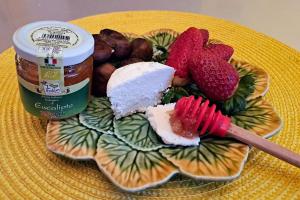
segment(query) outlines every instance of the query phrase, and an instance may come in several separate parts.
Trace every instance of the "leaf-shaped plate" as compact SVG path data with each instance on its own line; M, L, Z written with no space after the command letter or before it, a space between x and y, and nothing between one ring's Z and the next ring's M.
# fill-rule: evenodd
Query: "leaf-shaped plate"
M237 177L240 173L247 158L249 147L246 145L232 139L218 138L210 138L206 139L202 139L199 146L168 148L159 149L162 155L179 168L180 172L191 177L203 180L230 180Z
M114 135L107 134L113 130L110 126L105 126L111 123L111 112L107 101L102 101L95 99L89 106L87 110L80 114L80 123L78 117L65 120L49 122L47 129L47 145L50 150L62 155L73 158L93 158L97 163L99 167L116 185L125 190L132 191L140 190L160 184L166 181L174 174L178 172L197 179L219 181L232 179L238 176L243 168L244 163L247 158L249 147L246 145L232 139L221 139L208 136L201 138L200 146L194 147L180 147L163 145L160 140L150 129L151 128L142 114L136 114L113 122L117 131L114 130ZM232 59L231 62L239 71L240 75L251 75L255 80L255 90L247 100L246 110L235 113L232 117L232 121L239 126L256 132L263 137L270 137L280 129L282 124L281 120L271 106L261 98L267 91L269 82L267 73L263 70L250 64ZM167 29L152 31L144 35L129 34L125 35L130 38L143 37L151 41L154 45L154 55L153 59L160 62L164 62L167 54L167 50L169 46L178 36L177 32ZM211 43L222 43L217 40L210 40ZM104 110L107 114L103 114L101 110L104 104Z
M267 138L272 136L278 132L281 128L282 126L282 122L279 116L277 115L272 106L260 97L258 97L258 98L250 100L247 101L246 110L239 113L231 117L233 123L241 127L251 131L263 137Z
M170 48L169 47L179 34L179 33L171 29L161 29L157 30L151 31L143 35L143 37L144 37L151 41L155 48L158 46L160 46L166 49Z
M115 134L118 138L122 140L134 148L139 150L148 151L155 150L160 148L164 146L164 145L151 126L144 114L140 113L137 113L117 120L115 120L114 124L115 130Z
M88 105L88 107L83 112L79 114L79 117L80 123L89 128L94 129L99 132L104 133L112 133L113 131L113 121L114 117L110 102L108 98L106 97L101 97L99 98L93 98Z
M167 57L168 53L168 49L169 47L179 34L179 33L174 31L170 29L161 29L159 30L151 31L143 35L145 36L142 36L152 42L153 46L153 61L164 63Z
M248 100L256 98L260 96L264 96L269 88L269 77L267 73L262 69L246 62L234 59L231 59L230 62L238 71L240 75L241 76L250 75L254 78L255 82L255 89L253 93L249 96L247 98Z
M99 167L111 180L113 182L121 188L128 191L135 191L160 184L167 181L172 175L179 171L166 159L159 153L155 151L146 151L146 152L138 150L132 148L122 141L119 140L113 136L104 134L100 138L98 142L97 155L96 153L95 160Z
M63 120L57 121L50 121L47 126L46 141L48 149L58 154L66 156L75 159L92 159L96 152L96 147L97 141L100 135L100 134L95 131L88 128L80 124L77 116L71 118Z

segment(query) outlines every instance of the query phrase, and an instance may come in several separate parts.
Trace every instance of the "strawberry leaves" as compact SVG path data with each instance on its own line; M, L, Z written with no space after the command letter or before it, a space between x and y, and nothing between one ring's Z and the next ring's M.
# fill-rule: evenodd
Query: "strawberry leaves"
M242 76L240 79L239 85L235 93L231 98L227 100L222 102L220 101L214 101L210 100L211 103L216 104L218 109L222 111L223 114L231 116L236 114L244 110L245 110L247 103L247 97L253 93L255 89L255 80L253 76L249 74ZM172 87L165 92L162 99L162 103L164 104L177 102L180 98L186 96L190 96L192 95L196 97L196 98L201 97L205 100L207 98L202 92L196 85L197 84L189 84L183 87Z
M186 96L190 96L190 93L189 95L188 91L181 87L172 87L168 89L163 95L162 99L162 103L165 104L177 102L177 100L178 100L182 97Z
M165 47L161 46L156 46L153 48L156 48L155 55L154 53L152 60L153 58L153 61L157 62L164 63L168 56L168 51Z
M219 107L223 114L225 114L231 116L241 111L245 110L247 102L246 99L249 95L253 93L255 88L254 85L255 81L253 77L250 75L246 75L242 77L241 76L239 83L239 85L234 95L229 99L224 102L217 102L218 107Z

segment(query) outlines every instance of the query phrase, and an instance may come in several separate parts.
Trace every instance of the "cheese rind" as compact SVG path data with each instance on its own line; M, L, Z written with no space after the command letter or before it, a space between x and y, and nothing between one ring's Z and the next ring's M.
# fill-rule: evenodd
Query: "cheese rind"
M110 99L112 109L117 119L139 111L145 111L148 106L152 106L157 105L160 101L162 96L162 92L169 87L172 81L174 73L175 72L173 68L159 63L153 62L139 62L122 67L118 69L113 73L108 82L107 87L107 95Z
M174 110L175 104L174 102L173 104L159 105L155 107L148 107L146 111L146 116L148 119L152 127L156 132L162 139L166 144L180 145L183 146L193 146L198 145L200 141L200 137L191 138L187 138L179 135L173 132L172 128L169 121L170 117L169 113L173 110Z

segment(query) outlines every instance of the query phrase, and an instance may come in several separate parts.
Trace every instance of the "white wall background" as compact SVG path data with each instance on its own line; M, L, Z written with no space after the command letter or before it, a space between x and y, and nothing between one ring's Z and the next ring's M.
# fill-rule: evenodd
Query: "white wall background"
M130 10L174 10L191 12L204 14L230 20L237 23L247 26L257 31L262 32L300 51L300 0L206 0L0 0L0 52L11 46L11 37L14 31L20 26L32 21L47 19L53 19L66 21L90 15L108 12Z

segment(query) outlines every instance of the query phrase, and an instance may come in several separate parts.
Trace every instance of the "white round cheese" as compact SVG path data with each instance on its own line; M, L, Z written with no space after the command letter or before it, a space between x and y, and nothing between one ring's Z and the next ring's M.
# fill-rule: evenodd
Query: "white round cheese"
M155 62L140 62L132 64L119 68L113 73L108 82L107 87L107 95L109 98L112 105L112 109L117 119L139 111L145 111L148 106L152 106L156 105L160 102L163 91L167 89L170 85L172 81L175 70L171 67Z

